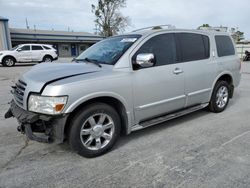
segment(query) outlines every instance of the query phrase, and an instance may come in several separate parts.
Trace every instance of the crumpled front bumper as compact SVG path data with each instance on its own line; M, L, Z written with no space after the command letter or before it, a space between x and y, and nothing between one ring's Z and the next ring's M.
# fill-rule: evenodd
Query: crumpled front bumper
M25 110L21 108L12 100L10 104L10 109L6 112L5 117L6 119L11 117L15 117L19 123L18 130L19 131L26 134L26 135L29 139L34 140L39 142L50 143L54 142L58 143L62 143L64 140L65 135L64 134L64 128L67 120L68 114L59 115L59 116L46 115L30 112Z

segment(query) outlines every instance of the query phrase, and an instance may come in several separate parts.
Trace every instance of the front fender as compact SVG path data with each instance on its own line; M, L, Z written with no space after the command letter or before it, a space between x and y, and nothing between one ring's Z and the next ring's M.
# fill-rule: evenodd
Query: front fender
M124 98L118 94L111 92L97 92L86 95L80 98L73 103L66 109L63 112L67 114L72 112L78 107L82 104L90 100L101 97L110 97L115 99L121 102L123 105L125 109L127 116L128 125L127 129L127 133L129 133L132 131L130 130L132 123L133 125L133 119L134 119L132 111L133 111Z

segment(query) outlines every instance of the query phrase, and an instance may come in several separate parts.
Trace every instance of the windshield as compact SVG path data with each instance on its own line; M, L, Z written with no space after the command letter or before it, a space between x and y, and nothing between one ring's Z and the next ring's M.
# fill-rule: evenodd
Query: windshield
M10 50L14 51L15 50L20 46L18 45L16 46Z
M77 57L76 60L83 60L85 59L94 61L98 63L113 65L117 62L120 58L141 36L142 35L125 35L121 36L118 36L109 38L99 42L89 48Z

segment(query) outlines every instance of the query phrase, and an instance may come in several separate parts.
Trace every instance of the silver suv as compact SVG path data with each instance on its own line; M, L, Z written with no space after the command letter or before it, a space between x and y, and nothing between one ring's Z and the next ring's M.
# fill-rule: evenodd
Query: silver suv
M110 150L121 134L127 134L207 107L211 111L217 113L222 112L227 106L229 99L233 97L234 88L239 85L241 76L240 71L241 63L236 53L235 47L231 37L227 33L192 30L176 30L155 29L144 31L139 31L106 39L94 45L84 52L71 63L63 64L39 64L23 75L13 87L13 98L9 111L5 114L5 118L16 117L20 125L17 129L33 140L50 143L52 142L61 143L67 140L74 151L85 157L94 157L105 153Z

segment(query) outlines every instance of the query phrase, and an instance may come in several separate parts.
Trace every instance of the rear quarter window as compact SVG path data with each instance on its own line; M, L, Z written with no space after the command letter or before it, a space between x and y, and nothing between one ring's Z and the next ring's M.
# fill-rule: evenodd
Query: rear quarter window
M42 47L46 50L50 50L52 49L46 46L44 46Z
M217 50L218 57L222 57L226 56L235 55L235 51L233 43L230 37L229 36L219 35L217 36L215 36L215 38Z

